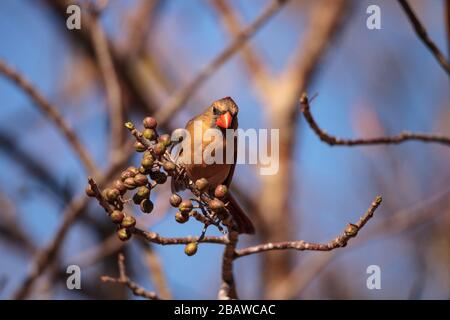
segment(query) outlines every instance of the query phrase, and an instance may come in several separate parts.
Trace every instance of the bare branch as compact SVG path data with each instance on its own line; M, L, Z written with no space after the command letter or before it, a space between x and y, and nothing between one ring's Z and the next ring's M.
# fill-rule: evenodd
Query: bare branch
M107 276L102 276L101 279L104 282L110 282L123 284L129 288L135 296L139 296L151 300L157 300L159 299L158 295L154 292L145 290L145 289L136 283L130 280L126 273L125 263L125 259L123 254L119 254L118 259L119 274L119 278L115 278Z
M412 140L426 142L433 142L446 145L450 145L450 137L441 135L424 134L422 133L403 132L394 136L386 136L371 138L343 139L328 134L322 129L318 125L314 119L310 111L310 107L308 97L304 93L300 99L301 106L301 110L306 120L311 128L322 141L332 146L337 145L351 146L366 145L389 144L397 144Z
M325 244L306 242L302 240L298 241L289 241L283 242L262 244L238 250L235 252L236 257L241 257L257 253L274 250L280 250L293 249L302 251L306 250L317 251L330 251L338 248L345 247L350 239L356 236L360 229L362 229L367 222L372 218L375 211L381 203L382 199L379 195L372 203L371 205L364 215L354 224L349 224L343 233L331 241Z
M235 257L235 250L238 240L239 233L231 228L229 228L228 237L228 242L225 247L222 259L222 282L218 294L218 298L222 300L238 299L233 272L233 264Z
M419 20L415 13L406 0L398 0L401 6L405 12L417 35L420 39L431 52L438 62L448 75L450 75L450 63L446 60L445 56L439 49L436 45L429 37L425 28Z
M430 221L437 216L445 212L439 204L447 203L450 195L450 189L445 190L428 198L419 200L415 205L387 214L388 217L378 222L370 228L364 236L355 239L353 248L358 248L368 242L373 241L380 237L391 236L410 230L425 223ZM316 277L323 270L338 256L339 251L334 251L327 255L318 255L311 261L303 265L296 266L274 290L279 291L279 295L286 297L289 299L295 298L297 294L301 294ZM343 253L348 251L341 251Z
M86 170L92 174L96 174L97 169L88 152L84 147L77 136L65 121L56 107L51 104L30 82L18 72L9 66L3 61L0 60L0 72L15 84L22 89L48 118L53 121L53 122L67 140L73 149L78 155Z
M196 237L191 236L185 237L161 237L158 233L145 231L135 228L132 233L142 237L148 241L156 244L165 245L175 245L188 244L193 242L204 243L227 244L228 242L227 237L211 236L206 236L202 238L195 236Z

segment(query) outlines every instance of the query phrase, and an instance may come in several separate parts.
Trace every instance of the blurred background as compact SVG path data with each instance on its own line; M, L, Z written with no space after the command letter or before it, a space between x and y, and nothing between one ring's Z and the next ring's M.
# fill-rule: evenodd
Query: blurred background
M186 121L217 99L230 95L240 106L240 128L280 128L280 174L263 178L256 165L238 165L233 184L244 207L257 226L256 236L240 236L239 247L270 241L297 240L327 242L340 234L348 222L356 222L378 193L384 201L373 219L347 247L329 252L280 252L255 255L236 260L234 271L240 298L323 299L444 299L450 298L450 147L420 142L364 147L331 147L319 141L299 112L298 98L303 90L318 95L311 103L312 112L320 126L333 135L346 138L392 135L405 130L450 135L450 96L448 76L414 32L398 1L290 1L263 24L249 41L195 88L190 89L179 110L174 111L161 130L183 127ZM81 0L81 30L67 30L65 9L73 2L61 0L8 0L0 1L0 60L17 70L55 107L76 134L101 173L133 138L120 126L122 137L114 136L115 114L108 97L107 82L116 79L119 90L119 113L122 119L138 122L146 115L160 114L186 86L273 2L267 1L110 0L93 2L101 11L96 18L92 3ZM36 253L50 244L69 209L81 201L89 172L56 126L20 88L0 73L0 299L16 297L36 260ZM100 282L100 275L117 275L117 254L124 251L130 278L165 298L188 299L215 299L220 283L222 245L202 244L194 257L185 256L182 246L148 245L134 239L124 244L117 239L114 226L95 201L90 199L59 242L59 249L35 279L24 297L46 299L75 299L136 298L123 286ZM199 235L202 226L194 220L180 226L174 219L175 211L168 206L169 184L152 194L156 209L149 217L135 212L140 227L168 236ZM419 1L409 1L435 43L447 55L448 49L444 0ZM95 46L96 39L105 39L115 72L105 76ZM72 263L81 266L83 290L67 290L65 269ZM366 8L374 3L381 8L381 30L368 30ZM368 290L366 267L377 264L381 270L381 290ZM116 171L139 163L139 155L135 154ZM207 234L219 234L210 228Z

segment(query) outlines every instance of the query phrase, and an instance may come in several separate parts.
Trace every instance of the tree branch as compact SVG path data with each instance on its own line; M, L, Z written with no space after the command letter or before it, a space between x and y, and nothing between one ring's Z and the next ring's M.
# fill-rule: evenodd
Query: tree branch
M415 205L388 214L387 217L371 227L363 237L359 237L353 242L356 244L353 248L359 247L366 243L377 239L384 236L393 236L411 229L433 220L436 216L446 211L437 205L448 202L450 194L450 189L446 189L445 191L427 198L419 200ZM338 256L339 251L334 251L327 255L317 255L315 259L305 265L297 265L274 290L280 291L280 294L291 299L295 298L297 294L301 294L316 277L323 270Z
M237 245L239 234L237 231L232 228L228 228L228 242L225 247L222 259L222 280L219 292L218 293L218 299L223 300L238 299L233 272L233 264L235 257L235 249Z
M365 214L354 224L349 223L343 233L328 243L316 243L306 242L302 240L298 241L289 241L283 242L262 244L238 250L235 252L236 258L267 251L293 249L302 251L306 250L315 251L330 251L338 248L345 247L350 239L356 236L360 229L362 229L367 222L372 218L375 211L381 203L382 199L381 196L377 196Z
M301 110L308 124L318 137L324 142L332 146L337 145L351 146L366 145L389 144L397 144L412 140L426 142L433 142L446 145L450 145L450 137L447 136L408 132L404 131L397 135L391 136L386 136L371 138L343 139L330 135L320 128L314 119L310 111L309 100L305 92L300 99L301 106Z
M107 276L102 276L101 279L104 282L110 282L123 284L129 288L135 296L139 296L151 300L157 300L159 299L158 295L154 292L145 290L145 289L136 283L131 280L126 274L125 261L124 255L120 253L118 257L119 278L115 278Z
M441 66L446 72L450 77L450 63L446 60L445 56L439 49L436 45L429 37L425 28L421 23L411 7L406 0L398 0L400 4L411 23L417 35L420 39L431 52Z

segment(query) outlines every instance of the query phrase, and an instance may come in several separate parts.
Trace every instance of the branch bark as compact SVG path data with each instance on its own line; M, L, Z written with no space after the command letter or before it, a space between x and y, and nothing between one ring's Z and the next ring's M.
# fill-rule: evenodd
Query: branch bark
M102 276L101 279L104 282L108 282L119 283L124 285L128 287L135 296L139 296L151 300L159 300L159 296L154 292L145 290L145 289L130 279L127 275L125 265L125 258L123 254L119 254L118 259L119 277L115 278L108 276Z
M446 60L445 55L441 52L437 46L431 39L428 35L426 29L422 24L407 1L408 0L398 0L400 4L408 18L416 33L419 38L430 51L446 73L450 76L450 63Z
M343 146L377 145L378 144L397 144L412 140L426 142L433 142L446 145L450 145L450 137L442 135L434 135L430 134L406 132L406 131L394 136L386 136L370 138L345 139L330 135L318 126L310 111L309 99L305 93L300 97L301 110L308 124L318 137L324 142L332 146L336 145Z
M334 239L327 243L317 243L307 242L302 240L298 241L288 241L262 244L238 250L235 253L236 258L273 250L283 250L292 249L302 251L306 250L315 251L329 251L346 246L349 240L357 235L367 222L372 218L375 211L381 203L382 199L379 195L372 203L370 207L362 217L354 224L348 224L343 233Z

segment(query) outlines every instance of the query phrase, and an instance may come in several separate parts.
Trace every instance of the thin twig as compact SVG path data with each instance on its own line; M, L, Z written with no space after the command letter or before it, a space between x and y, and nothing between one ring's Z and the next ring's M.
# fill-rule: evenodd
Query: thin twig
M406 0L398 0L401 6L405 12L417 35L431 52L436 59L450 77L450 63L446 60L445 56L439 49L433 41L429 37L425 28L419 20L415 13Z
M124 255L120 253L118 257L119 278L115 278L107 276L102 276L101 279L104 282L109 282L118 283L122 284L126 286L131 290L134 295L142 297L148 299L153 300L157 300L159 299L158 295L154 292L145 290L145 289L136 283L131 280L126 274L125 261Z
M162 122L166 122L173 114L175 112L185 104L189 97L191 97L200 86L221 66L243 46L274 14L278 12L281 7L290 0L273 0L271 4L266 8L258 18L242 31L239 34L227 47L208 64L203 68L197 74L189 83L173 94L169 101L156 113L155 118Z
M67 140L73 149L78 155L85 168L89 173L94 174L98 173L96 167L89 154L75 133L65 121L59 112L57 108L50 103L27 79L18 72L9 66L3 61L0 60L0 72L4 75L24 91L39 108L56 126Z
M404 131L397 135L391 136L386 136L371 138L343 139L330 135L320 128L314 119L310 111L310 107L308 97L304 93L300 99L301 106L301 110L306 120L311 128L322 141L332 146L337 145L351 146L364 145L391 144L397 144L412 140L426 142L433 142L446 145L450 145L450 137L442 135L429 134L408 132Z
M357 234L372 217L375 211L381 203L382 199L379 195L372 203L371 205L364 215L354 224L349 224L343 233L328 243L315 243L307 242L302 240L298 241L289 241L283 242L262 244L238 250L235 252L236 258L263 252L275 250L280 250L293 249L302 251L306 250L317 251L329 251L346 246L349 240L357 235Z
M436 204L447 201L450 195L450 189L445 190L428 198L419 200L415 205L387 214L388 218L383 219L371 227L363 237L359 237L355 239L353 248L358 248L368 242L373 241L381 237L398 235L399 233L407 231L424 223L431 221L438 215L444 212L441 207L435 208ZM278 295L291 299L302 293L317 276L324 269L338 256L339 251L334 251L326 255L316 255L317 258L308 263L296 266L292 271L275 289ZM350 251L346 250L341 253L347 253Z
M239 233L232 228L228 228L228 242L225 247L222 259L222 280L220 288L218 294L218 299L223 300L238 299L236 287L234 278L233 273L233 264L235 257L235 249L238 241Z
M163 245L175 245L188 244L194 242L208 243L223 244L228 244L229 240L225 237L221 236L206 236L201 239L197 236L193 237L194 236L180 237L161 237L158 233L146 231L142 230L138 228L134 228L133 233L144 238L146 240L153 243Z

